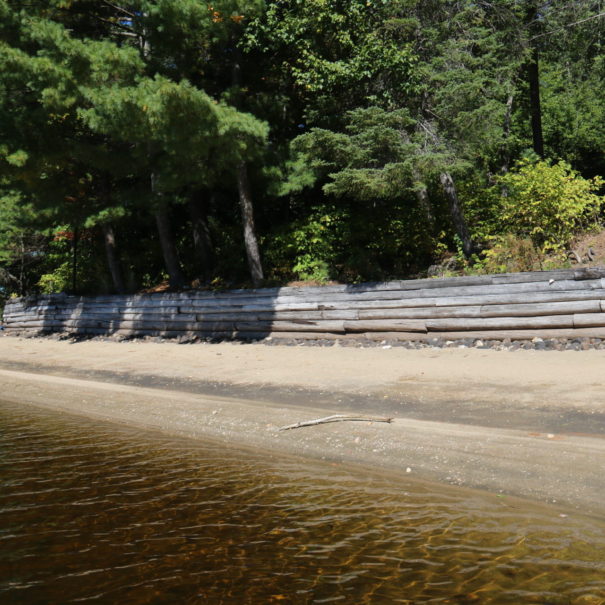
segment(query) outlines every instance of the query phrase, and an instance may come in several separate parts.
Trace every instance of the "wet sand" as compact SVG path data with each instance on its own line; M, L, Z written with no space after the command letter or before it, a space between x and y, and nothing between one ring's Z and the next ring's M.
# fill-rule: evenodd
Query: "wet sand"
M2 336L0 340L0 398L159 430L188 437L217 439L239 447L258 448L276 455L300 455L335 462L360 465L444 483L484 489L497 494L510 494L574 509L589 514L605 517L605 351L504 351L469 349L422 349L289 346L268 346L261 344L201 344L181 345L171 342L111 342L96 340L77 342ZM393 423L341 422L280 432L284 425L340 413L367 414L394 418Z

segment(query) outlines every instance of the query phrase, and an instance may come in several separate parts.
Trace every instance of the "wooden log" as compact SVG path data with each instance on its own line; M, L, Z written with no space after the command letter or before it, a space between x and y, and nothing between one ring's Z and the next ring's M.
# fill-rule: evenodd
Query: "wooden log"
M15 305L10 309L5 308L4 313L6 315L10 315L19 313L38 314L42 314L56 311L63 308L57 305L41 306L27 307L20 305Z
M560 269L562 270L544 271L539 271L515 273L491 274L491 283L495 285L518 283L549 282L551 279L556 281L561 280L575 280L577 271L570 269Z
M240 305L208 306L184 306L180 307L181 312L209 313L220 314L227 312L255 312L278 311L314 311L319 310L320 305L316 302L312 301L292 303L280 303L268 302L263 304L257 303Z
M306 321L329 320L353 320L358 318L358 312L354 310L334 311L302 311L298 312L286 311L241 312L226 312L219 314L199 314L195 316L198 321L213 321L226 320L239 322L244 321L248 322L253 321L295 321L299 320Z
M386 320L421 319L447 317L479 317L482 307L469 305L458 307L451 306L445 307L420 307L389 309L380 309L360 310L357 312L360 320Z
M5 323L8 323L18 321L38 320L43 321L45 317L35 314L31 314L21 313L19 314L5 316L4 319Z
M596 338L605 339L605 328L595 327L593 328L561 328L506 330L455 331L419 333L391 332L369 332L358 334L335 335L334 338L343 340L350 339L358 340L363 339L382 341L409 341L430 342L436 339L441 341L472 340L531 340L537 337L544 339L563 339ZM275 334L271 336L278 338L279 336Z
M356 309L362 310L385 309L400 309L436 306L440 307L455 306L503 304L521 304L532 303L605 299L605 290L593 289L583 290L540 292L527 292L508 294L492 294L477 296L464 296L402 299L404 300L337 302L332 303L326 302L319 304L319 309L332 310L341 309L345 310Z
M50 325L48 326L60 325L60 322L43 321L35 320L22 320L5 324L5 330L14 327L22 327L30 325L37 326L43 326Z
M573 271L574 279L577 280L586 280L601 279L605 278L605 268L594 268L589 268L577 269Z
M180 322L207 321L213 322L222 321L259 321L292 320L317 320L326 319L353 320L358 318L358 312L354 310L347 310L343 311L321 311L299 312L266 311L262 312L227 312L195 315L191 314L153 313L93 313L89 312L67 313L61 312L46 316L56 320L99 320L114 321L118 320L125 321L173 321Z
M137 330L140 329L148 329L164 331L168 330L173 331L193 331L202 330L207 332L222 331L231 331L235 330L235 324L232 322L195 322L187 323L163 321L157 322L140 321L136 322L132 321L125 321L123 322L115 322L109 325L123 329Z
M190 314L180 314L166 313L164 314L156 313L81 313L73 313L55 314L48 316L55 319L70 320L74 320L123 321L163 321L192 322L197 321L196 315Z
M506 294L494 294L482 296L466 296L438 299L434 302L438 306L444 306L473 305L479 304L483 305L516 304L545 303L571 301L598 300L605 298L605 289L589 289L585 290L563 291L533 292L529 292Z
M462 331L471 330L481 331L500 330L536 329L555 328L574 328L573 315L557 315L555 316L529 317L506 317L484 318L458 318L426 320L426 327L429 332Z
M574 328L595 327L605 327L605 313L599 313L586 313L574 314L573 316Z
M110 330L123 329L129 330L188 331L202 331L206 333L229 331L251 331L255 332L286 331L343 332L343 321L324 320L274 321L240 322L211 322L205 321L193 322L148 321L144 320L136 321L79 319L62 322L55 322L51 325L69 328L102 328Z
M599 313L601 310L601 302L598 300L588 300L584 301L570 301L545 303L485 305L480 307L479 317L515 317L532 316L536 317L543 316L561 315L579 313ZM443 309L447 310L452 307L444 307Z
M260 322L236 322L236 330L239 332L295 332L299 331L304 332L344 332L344 322L333 320L318 320L314 321L308 320L302 320L300 321L282 321Z
M344 321L344 328L346 332L353 332L384 331L394 332L398 331L409 332L427 332L426 326L424 321L411 319L405 320L392 319L388 320L368 320Z
M56 310L65 313L81 313L85 314L94 313L102 314L115 313L171 313L175 314L179 312L179 306L174 304L169 306L130 306L128 305L120 306L100 304L89 304L70 307L64 307Z

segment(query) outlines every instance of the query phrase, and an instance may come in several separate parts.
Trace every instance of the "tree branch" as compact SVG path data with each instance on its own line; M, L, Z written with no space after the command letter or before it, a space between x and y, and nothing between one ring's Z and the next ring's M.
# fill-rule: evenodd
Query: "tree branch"
M350 421L381 422L386 423L390 423L394 420L392 418L365 416L351 416L338 414L313 420L306 421L284 426L279 429L281 431L328 423Z

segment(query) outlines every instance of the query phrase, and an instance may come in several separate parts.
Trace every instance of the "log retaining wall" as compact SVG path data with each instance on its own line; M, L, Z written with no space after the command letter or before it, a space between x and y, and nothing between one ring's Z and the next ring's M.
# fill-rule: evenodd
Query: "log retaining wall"
M509 338L513 339L571 337L605 337L605 268L396 281L368 284L315 287L291 287L213 292L195 291L117 296L77 297L60 294L8 300L4 310L4 328L9 333L68 333L76 335L162 336L166 337L195 336L222 339L257 339L269 336L288 338L325 338L358 337L421 340L432 338Z

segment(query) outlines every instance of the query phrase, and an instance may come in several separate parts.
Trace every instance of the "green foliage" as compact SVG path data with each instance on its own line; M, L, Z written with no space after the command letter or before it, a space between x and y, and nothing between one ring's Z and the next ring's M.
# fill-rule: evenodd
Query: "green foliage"
M376 105L393 108L419 88L415 57L408 42L401 39L396 29L388 26L393 3L387 0L368 1L355 0L344 3L339 0L285 0L267 4L266 11L251 23L246 30L242 45L247 51L263 53L271 58L271 64L267 66L272 82L283 88L292 103L302 108L302 115L308 123L328 127L338 122L344 110L361 106Z
M314 208L308 216L293 222L286 229L274 234L266 251L266 256L274 267L274 277L283 280L297 279L319 282L325 282L337 276L337 264L342 255L343 231L347 218L346 214L335 206L326 205Z
M322 186L325 193L337 196L345 196L362 201L399 198L413 187L412 172L416 147L411 143L407 130L413 122L406 110L389 112L376 107L347 112L346 134L317 128L293 140L293 150L306 158L306 162L297 164L314 172L317 179L327 176L330 180ZM309 182L310 178L304 179L299 172L293 175L295 180L302 183Z
M534 271L543 269L544 255L535 245L531 239L518 237L511 233L491 239L490 246L483 254L483 258L474 264L473 271L483 273L508 273L526 271Z
M598 220L601 204L598 190L605 174L604 19L592 19L601 9L593 0L543 2L537 19L533 0L488 2L437 0L212 0L129 0L110 2L63 0L27 3L0 0L0 293L71 288L71 249L68 241L47 241L58 228L88 234L81 244L78 283L89 292L106 289L102 226L111 227L129 287L152 286L163 274L153 211L159 204L170 209L173 233L186 274L199 275L188 201L208 200L202 213L216 261L205 274L224 286L247 280L234 167L246 162L268 272L276 281L339 279L349 281L407 276L455 253L461 242L455 238L440 176L452 175L472 237L487 249L474 270L493 271L545 267L544 254L564 249L572 235ZM538 51L546 159L522 162L508 171L532 144L527 64Z
M581 66L559 65L546 65L542 71L543 90L542 103L544 119L545 142L555 156L564 157L569 162L591 175L596 174L605 174L605 100L601 92L605 86L605 57L599 56L593 61Z
M22 294L30 290L37 279L38 271L45 254L47 238L34 229L34 212L30 204L26 204L19 193L13 190L0 190L0 299L13 294Z
M43 293L74 292L73 273L73 253L74 233L69 226L65 225L56 229L52 235L43 259L42 272L36 285L38 290ZM77 233L77 258L75 292L106 293L109 289L109 279L100 252L94 245L95 233L91 230L85 230Z
M529 238L540 251L545 252L564 249L578 231L596 223L603 203L603 198L595 193L602 187L605 181L599 177L588 179L583 178L566 163L562 161L553 164L547 161L533 161L521 160L514 170L499 179L500 185L506 188L507 195L501 197L501 222L505 230L521 237Z

